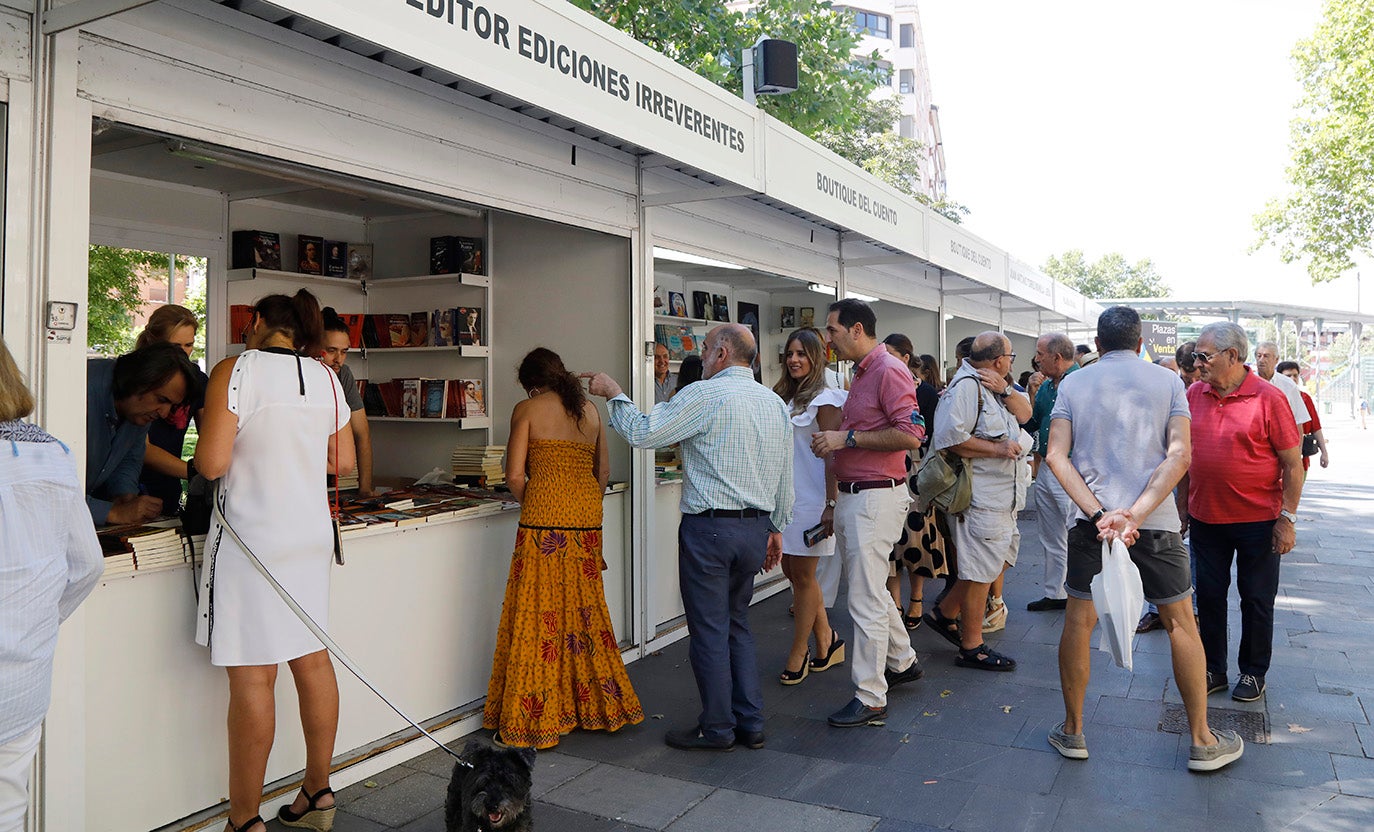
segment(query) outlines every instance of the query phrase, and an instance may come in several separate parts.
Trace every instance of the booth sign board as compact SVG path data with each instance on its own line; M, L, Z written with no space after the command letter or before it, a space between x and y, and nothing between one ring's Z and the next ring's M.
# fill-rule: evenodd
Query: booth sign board
M1153 320L1142 320L1143 358L1152 362L1164 357L1174 357L1178 344L1178 323Z
M765 190L767 195L824 218L859 234L917 257L926 257L924 210L915 201L778 121L765 117Z
M1054 280L1033 267L1009 256L1007 289L1012 294L1046 309L1054 309Z
M1084 298L1080 293L1061 283L1056 282L1054 286L1054 308L1057 313L1064 315L1075 321L1080 321L1084 319Z
M957 225L929 211L927 217L929 248L929 260L936 265L997 290L1002 291L1008 288L1007 253L976 236L961 230Z
M564 0L507 0L488 6L466 0L271 0L273 6L368 40L390 50L690 165L742 186L763 190L757 162L757 109Z

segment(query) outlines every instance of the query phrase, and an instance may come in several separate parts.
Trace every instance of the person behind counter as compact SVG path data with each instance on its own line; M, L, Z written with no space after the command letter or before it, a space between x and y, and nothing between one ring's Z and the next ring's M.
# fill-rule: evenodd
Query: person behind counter
M86 502L95 525L141 523L158 516L163 510L163 500L141 493L139 482L149 431L154 422L168 418L183 402L199 400L202 390L199 371L179 346L157 342L117 358L90 360L87 367Z
M22 831L28 802L28 776L41 736L41 727L51 699L52 666L59 626L94 588L104 567L101 549L83 506L75 464L67 447L37 426L23 421L32 411L35 403L4 343L0 340L0 465L0 657L0 814L0 831Z
M643 721L643 710L622 663L605 598L601 536L603 495L609 476L609 460L604 427L598 411L557 354L543 347L532 350L520 363L516 377L529 398L513 408L506 458L506 481L522 508L501 616L483 720L484 728L496 730L495 741L500 745L548 749L573 728L614 731ZM536 699L543 705L536 710L524 706Z
M198 423L204 403L203 390L208 378L199 367L194 367L201 395L189 397L166 417L154 421L149 427L140 482L145 488L147 494L162 501L161 515L175 516L180 508L182 493L182 481L191 479L194 472L189 463L181 458L186 435L192 419ZM194 349L199 322L192 310L173 304L165 304L152 313L135 344L140 349L155 343L169 343L181 349L189 358Z
M318 302L304 289L292 297L271 294L255 303L247 335L247 351L218 363L211 373L195 466L207 479L219 479L217 501L224 515L212 518L199 596L196 642L210 648L210 663L228 669L229 832L266 832L258 811L275 728L274 688L279 664L286 661L295 679L306 749L304 783L293 804L279 808L278 818L285 826L330 830L335 809L329 776L338 721L338 688L331 660L322 645L256 570L232 536L222 532L225 519L318 626L328 628L330 562L333 540L325 474L351 472L356 462L349 413L336 373L303 355L319 355L322 323Z
M672 395L675 395L685 387L702 379L703 375L703 363L701 357L696 355L688 355L683 360L676 375L676 383Z
M351 343L351 338L347 324L340 318L332 307L325 307L322 312L323 324L323 347L320 360L337 374L350 415L350 426L355 445L358 476L358 495L363 498L374 494L372 449L370 435L370 426L365 413L363 399L354 375L345 362Z

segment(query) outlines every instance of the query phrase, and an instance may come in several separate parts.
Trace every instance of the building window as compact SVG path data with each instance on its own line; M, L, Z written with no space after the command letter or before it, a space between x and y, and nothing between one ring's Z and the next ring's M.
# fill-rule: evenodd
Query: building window
M914 24L901 24L899 28L899 48L914 48L915 44L914 29Z
M915 91L914 70L906 69L901 69L899 75L899 92L903 94L913 94Z
M903 138L911 139L914 138L914 117L907 115L901 117L899 124L899 135Z
M890 37L890 16L862 11L854 11L854 21L853 26L856 32L886 39Z

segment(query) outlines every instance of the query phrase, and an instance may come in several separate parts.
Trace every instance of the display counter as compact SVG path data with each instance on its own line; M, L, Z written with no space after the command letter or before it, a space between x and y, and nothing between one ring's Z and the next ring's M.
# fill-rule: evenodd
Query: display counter
M86 794L106 796L101 804L86 809L106 832L144 832L201 812L224 801L228 779L225 726L228 695L226 675L194 641L195 602L189 568L178 567L104 580L85 604L89 658L86 673ZM450 518L405 528L361 531L345 539L345 566L332 569L329 633L374 683L417 720L468 715L450 734L478 727L472 715L484 699L519 512L498 510L481 516ZM369 776L380 766L367 764L370 757L396 742L396 733L412 729L336 662L341 702L335 764L354 762L333 776L336 790ZM282 668L277 681L277 734L266 777L268 784L298 775L305 761L295 691L289 670ZM611 617L624 644L626 560L622 534L605 534L607 602ZM626 524L626 492L606 495L603 528L620 529ZM392 751L384 762L388 766L430 750L424 739ZM281 799L289 799L295 786L283 783Z

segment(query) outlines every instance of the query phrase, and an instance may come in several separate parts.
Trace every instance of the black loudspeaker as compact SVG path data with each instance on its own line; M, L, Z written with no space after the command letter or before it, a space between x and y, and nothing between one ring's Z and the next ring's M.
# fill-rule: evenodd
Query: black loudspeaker
M798 88L799 77L798 66L798 49L795 43L778 39L762 39L754 46L755 90L759 94L775 94L792 92Z

